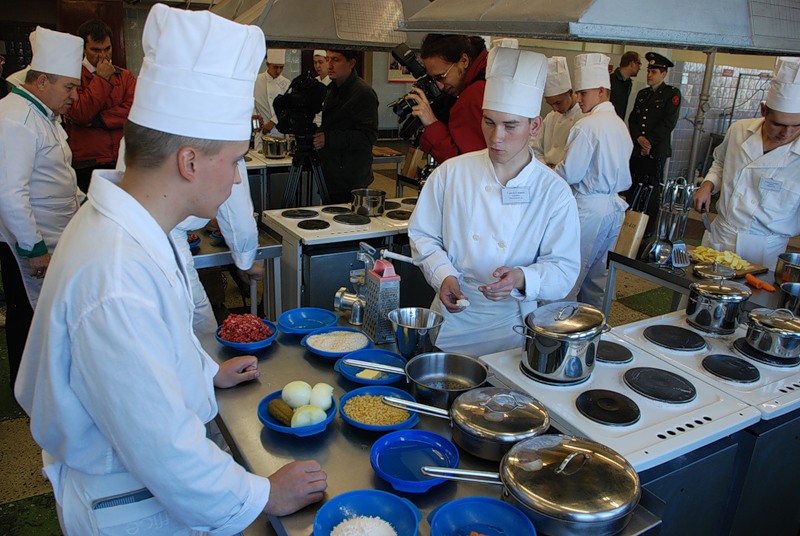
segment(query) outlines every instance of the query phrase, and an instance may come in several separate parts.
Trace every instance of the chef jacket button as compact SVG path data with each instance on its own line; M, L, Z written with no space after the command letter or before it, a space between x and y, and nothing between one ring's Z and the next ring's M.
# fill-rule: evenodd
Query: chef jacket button
M502 241L498 243L498 245L499 247L504 249L506 246L505 242L502 242Z
M492 190L491 186L488 186L488 184L485 188L486 192L491 192Z
M480 235L476 234L474 234L472 238L474 239L472 240L478 241L480 239Z

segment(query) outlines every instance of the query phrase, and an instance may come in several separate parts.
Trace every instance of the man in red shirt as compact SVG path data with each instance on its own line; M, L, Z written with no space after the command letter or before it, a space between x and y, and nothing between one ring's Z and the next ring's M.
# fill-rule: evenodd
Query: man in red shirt
M84 41L84 56L81 77L82 84L78 91L78 98L67 115L65 123L69 137L68 142L73 154L73 167L76 171L79 188L86 193L93 169L113 169L116 164L120 141L123 135L123 125L128 116L133 100L136 81L131 72L113 65L111 61L112 50L110 26L99 20L90 20L80 26L77 33Z

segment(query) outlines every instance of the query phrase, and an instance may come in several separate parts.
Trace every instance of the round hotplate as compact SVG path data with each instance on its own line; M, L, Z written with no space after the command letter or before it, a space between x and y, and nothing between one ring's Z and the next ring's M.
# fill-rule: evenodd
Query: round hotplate
M364 216L350 213L352 214L338 214L333 216L333 220L339 223L350 225L365 225L370 223L370 217Z
M314 210L304 209L289 209L281 212L281 216L292 219L302 219L313 218L318 216L318 212Z
M624 375L624 381L632 390L645 397L658 401L676 404L688 403L696 398L697 392L693 384L681 376L669 371L648 367L634 367L626 371Z
M417 198L405 198L401 200L402 205L403 204L412 205L416 205L417 203Z
M784 358L786 359L777 358L754 348L743 337L735 340L733 344L734 349L741 353L743 355L758 362L777 367L793 367L800 364L800 358Z
M323 213L332 214L346 214L351 212L350 208L345 207L335 206L331 206L320 209Z
M743 359L732 355L724 354L713 354L705 357L702 362L702 367L712 374L723 379L739 383L751 383L760 380L760 373L757 368Z
M651 342L657 345L670 349L678 351L696 351L704 349L706 345L705 341L702 336L690 330L678 326L666 325L654 325L646 328L643 332L644 337Z
M297 226L302 229L309 230L321 230L326 229L330 227L330 223L326 221L318 219L309 219L298 222Z
M614 426L627 426L636 423L641 417L640 410L635 402L623 394L608 390L600 389L586 391L580 394L576 400L576 406L579 412L591 420L602 424Z
M384 205L384 208L386 211L398 209L401 207L401 204L397 202L391 201L386 201Z
M391 210L384 215L388 218L395 220L402 220L400 221L408 220L411 216L412 212L407 210Z
M629 349L622 345L614 342L601 340L598 346L596 357L597 361L608 363L627 363L633 360L633 354Z

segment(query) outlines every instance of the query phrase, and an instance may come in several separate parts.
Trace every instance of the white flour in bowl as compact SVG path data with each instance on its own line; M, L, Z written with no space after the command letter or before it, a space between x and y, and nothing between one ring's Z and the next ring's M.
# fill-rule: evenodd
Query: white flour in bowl
M359 516L342 521L335 526L330 536L397 536L397 534L389 523L379 517L367 516Z
M362 349L368 344L369 340L363 333L346 331L333 331L331 332L323 333L309 336L306 342L308 346L316 350L334 353L350 352Z

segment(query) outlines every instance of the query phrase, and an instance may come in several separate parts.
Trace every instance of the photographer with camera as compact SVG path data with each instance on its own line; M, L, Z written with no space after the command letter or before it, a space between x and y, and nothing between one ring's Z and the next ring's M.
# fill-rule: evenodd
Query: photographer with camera
M368 186L373 181L372 164L372 148L377 139L378 131L378 98L375 92L355 71L357 52L352 50L328 50L329 73L332 83L328 85L322 111L322 124L319 131L313 136L313 148L318 152L331 203L345 203L351 201L351 190Z

